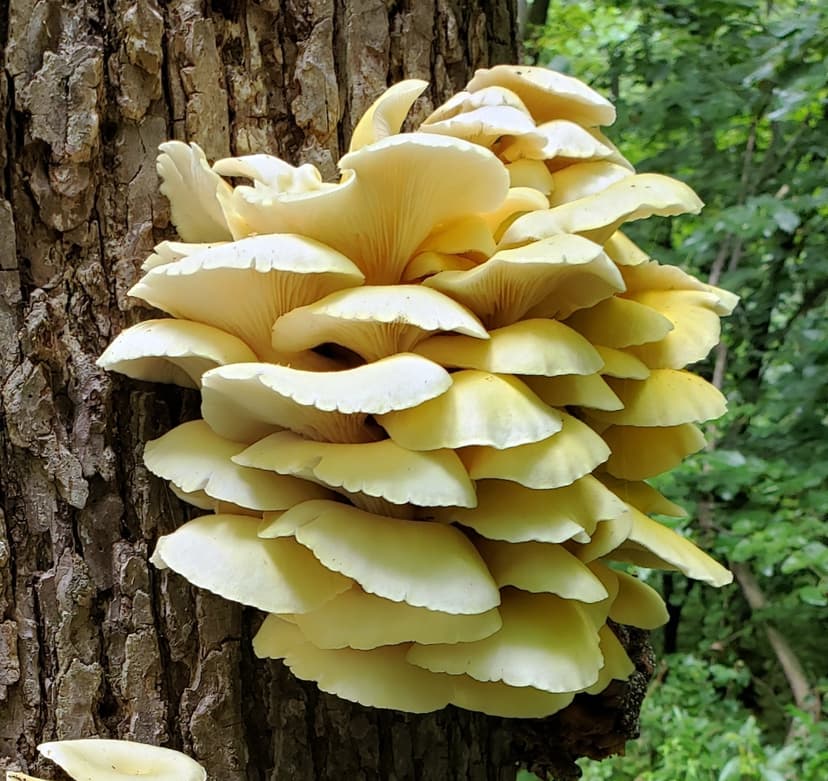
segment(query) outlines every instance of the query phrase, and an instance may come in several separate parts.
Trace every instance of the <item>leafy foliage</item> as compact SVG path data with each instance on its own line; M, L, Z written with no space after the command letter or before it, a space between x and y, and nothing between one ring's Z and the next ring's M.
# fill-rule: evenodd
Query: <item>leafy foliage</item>
M675 262L741 295L742 304L726 325L723 347L705 371L723 381L731 412L710 433L718 449L697 456L660 482L659 487L689 510L680 527L725 561L747 565L757 579L767 606L752 612L736 586L717 593L662 580L674 617L664 636L666 674L654 687L642 716L643 738L626 759L589 767L587 778L649 781L758 779L815 781L828 775L826 727L791 709L792 694L764 633L769 623L793 646L813 689L824 697L828 687L824 657L828 618L828 389L828 164L828 6L818 0L787 0L764 3L747 0L579 0L551 0L547 25L535 31L527 49L537 62L577 75L607 93L619 108L619 120L610 135L640 171L670 171L690 184L708 204L699 217L641 224L632 236L664 262Z

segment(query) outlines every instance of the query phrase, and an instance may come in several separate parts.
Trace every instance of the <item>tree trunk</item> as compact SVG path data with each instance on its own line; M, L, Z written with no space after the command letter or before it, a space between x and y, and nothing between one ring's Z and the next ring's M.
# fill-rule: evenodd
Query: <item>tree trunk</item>
M40 741L88 736L119 737L181 749L203 764L214 781L281 779L512 779L519 759L571 773L573 756L608 754L633 735L649 662L647 641L638 634L626 643L641 673L599 697L583 697L554 720L510 722L451 709L423 717L356 707L297 681L278 663L253 658L250 640L261 617L147 565L155 540L184 521L185 507L142 466L143 443L198 412L196 395L107 376L94 361L117 332L148 314L126 295L155 242L170 235L167 203L159 193L154 161L158 143L170 138L196 141L210 158L268 150L295 163L312 162L331 177L356 119L388 83L407 77L427 78L433 87L414 109L420 117L466 83L476 67L518 59L513 0L212 0L7 0L0 5L4 68L0 84L0 388L0 769L17 768L48 777L56 772L36 756Z

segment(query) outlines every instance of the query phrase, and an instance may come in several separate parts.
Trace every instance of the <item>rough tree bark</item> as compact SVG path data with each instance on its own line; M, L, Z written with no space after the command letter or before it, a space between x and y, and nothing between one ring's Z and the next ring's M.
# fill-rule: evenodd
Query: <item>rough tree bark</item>
M476 67L517 59L514 0L138 0L6 0L0 4L3 69L0 79L0 389L0 766L52 777L34 749L43 740L89 736L120 737L180 748L202 763L216 781L279 779L511 779L517 759L546 761L569 773L573 755L608 753L633 734L650 655L644 638L631 638L641 673L601 698L583 698L556 720L515 724L452 710L421 718L353 707L294 680L280 664L253 659L249 641L260 617L147 565L155 539L184 521L184 507L141 465L142 444L198 410L194 396L108 377L93 362L117 331L147 315L125 293L138 276L138 266L157 241L169 235L168 208L157 187L154 150L168 137L197 141L212 158L267 150L293 161L311 161L331 176L355 120L388 83L405 77L429 78L433 87L414 109L421 115L463 85Z

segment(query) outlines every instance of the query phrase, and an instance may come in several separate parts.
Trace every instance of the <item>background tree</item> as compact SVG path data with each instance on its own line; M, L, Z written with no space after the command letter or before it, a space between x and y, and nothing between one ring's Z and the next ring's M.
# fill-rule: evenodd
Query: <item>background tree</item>
M167 202L159 193L154 159L158 144L170 137L198 142L210 159L265 150L295 162L312 162L331 177L356 119L389 82L410 77L427 78L433 86L414 110L418 118L465 84L477 67L517 60L513 0L385 2L381 0L297 1L13 0L1 6L0 29L4 68L0 82L0 387L2 391L0 450L0 767L26 768L43 776L52 772L35 755L39 741L94 735L120 737L183 749L222 781L265 779L510 779L518 758L541 758L571 773L573 756L617 750L634 731L650 657L641 637L624 635L642 669L630 686L617 685L600 697L584 699L538 729L453 710L422 718L358 708L297 682L278 664L253 659L250 642L260 617L147 565L156 538L184 522L184 507L143 469L142 444L198 412L196 396L107 377L94 361L118 331L148 314L125 295L154 244L171 233Z
M672 618L656 648L663 660L642 713L642 739L626 759L588 769L590 779L665 781L753 779L814 781L828 775L828 732L824 723L826 676L823 639L828 631L828 522L826 516L828 465L826 374L828 367L828 192L825 188L828 127L828 7L814 0L782 0L771 3L712 0L552 2L544 25L535 28L530 50L540 62L575 73L613 96L620 113L611 135L639 170L670 171L689 183L708 205L698 218L639 224L633 234L663 262L675 262L742 296L742 304L724 325L724 341L705 370L728 393L731 413L715 425L716 449L692 458L661 485L690 511L682 529L733 567L739 585L713 593L668 576L653 578L671 603Z

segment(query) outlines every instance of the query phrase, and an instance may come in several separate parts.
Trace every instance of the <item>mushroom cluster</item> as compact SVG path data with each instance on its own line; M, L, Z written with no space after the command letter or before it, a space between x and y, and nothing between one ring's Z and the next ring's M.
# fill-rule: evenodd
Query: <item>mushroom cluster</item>
M406 80L383 93L358 124L337 183L324 182L317 169L260 154L208 162L199 147L174 141L162 145L157 167L181 241L159 243L130 294L173 316L144 322L119 334L98 363L132 377L199 388L202 419L181 425L146 446L145 465L186 501L208 512L160 539L152 559L200 587L269 613L253 642L258 656L283 659L295 674L340 697L371 706L426 713L450 704L505 717L543 717L564 708L578 692L596 693L634 670L610 622L654 629L668 618L664 604L653 589L613 562L679 571L718 587L732 580L729 572L651 514L679 515L683 512L646 482L704 446L698 424L722 415L726 401L715 387L684 368L706 356L719 338L719 317L732 311L736 297L649 257L619 230L628 220L698 211L702 203L686 185L664 176L637 173L598 128L614 121L613 105L578 80L540 68L500 66L483 71L411 133L399 129L426 82Z

